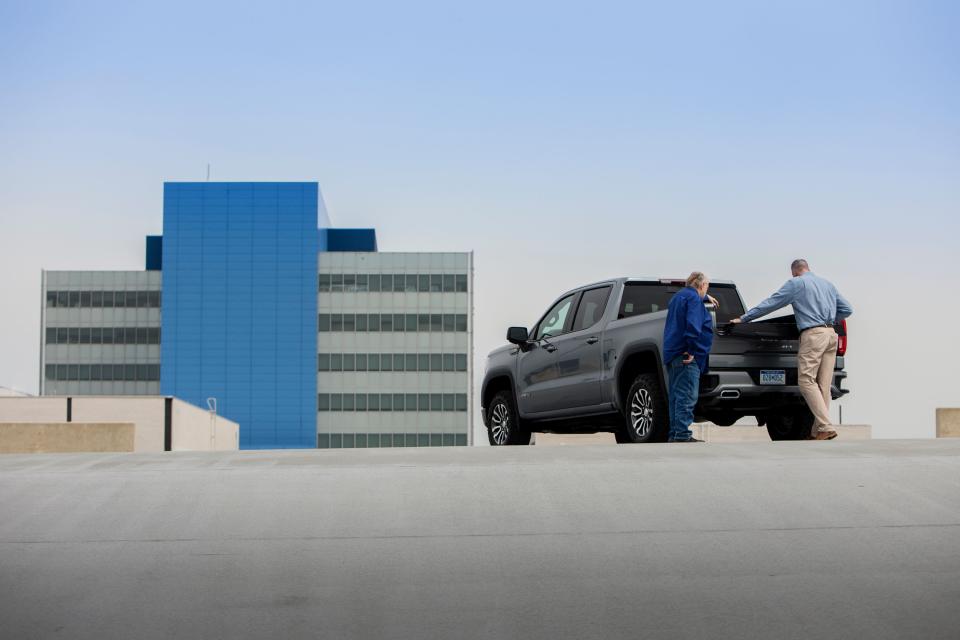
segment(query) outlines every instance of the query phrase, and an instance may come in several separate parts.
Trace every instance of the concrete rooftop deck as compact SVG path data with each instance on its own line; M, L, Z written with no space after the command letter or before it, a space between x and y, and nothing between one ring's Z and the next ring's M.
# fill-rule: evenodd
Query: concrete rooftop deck
M309 637L316 638L804 638L816 637L957 638L960 620L960 439L942 440L604 446L130 454L0 455L0 617L5 638Z

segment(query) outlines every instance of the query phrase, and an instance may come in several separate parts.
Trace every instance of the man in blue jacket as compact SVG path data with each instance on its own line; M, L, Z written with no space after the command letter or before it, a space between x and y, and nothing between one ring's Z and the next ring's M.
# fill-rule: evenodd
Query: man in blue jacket
M689 427L694 421L694 408L698 398L700 375L708 370L708 358L713 339L713 324L711 316L704 303L705 298L717 308L718 302L706 293L710 283L703 272L694 272L686 279L686 287L674 295L669 304L663 339L664 360L667 364L669 379L669 405L670 423L669 442L702 442L692 437Z

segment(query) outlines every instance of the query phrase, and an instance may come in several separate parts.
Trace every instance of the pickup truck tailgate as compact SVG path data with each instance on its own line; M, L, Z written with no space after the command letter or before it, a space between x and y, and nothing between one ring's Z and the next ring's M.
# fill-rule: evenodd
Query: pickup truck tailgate
M760 321L740 324L729 324L718 326L711 355L732 354L742 355L757 354L796 354L799 347L799 334L793 314Z

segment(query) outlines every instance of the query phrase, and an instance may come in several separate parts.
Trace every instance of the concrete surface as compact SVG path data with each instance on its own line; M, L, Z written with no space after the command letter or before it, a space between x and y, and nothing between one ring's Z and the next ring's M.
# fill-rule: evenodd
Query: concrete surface
M770 442L767 428L755 425L735 425L723 427L710 423L690 425L695 438L713 443L758 442ZM605 445L617 445L614 434L601 432L592 434L563 434L533 433L532 444L540 446ZM835 427L839 434L838 438L842 440L869 440L872 436L872 429L870 425L840 425Z
M936 437L941 438L960 438L960 408L938 408L936 411Z
M133 423L102 423L60 422L32 423L0 423L0 454L100 452L133 452L135 428Z
M957 638L960 617L960 439L923 441L799 442L725 444L358 450L263 452L0 456L0 615L5 637L16 638L632 638Z

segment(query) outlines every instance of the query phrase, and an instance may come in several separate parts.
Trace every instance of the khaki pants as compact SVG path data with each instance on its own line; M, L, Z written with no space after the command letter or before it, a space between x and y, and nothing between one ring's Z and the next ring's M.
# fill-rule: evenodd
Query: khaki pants
M829 409L838 342L838 337L833 328L817 327L801 332L798 356L798 381L801 393L815 418L811 435L816 436L818 431L832 431Z

